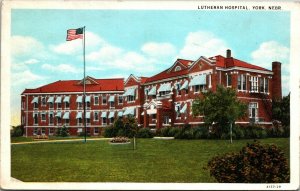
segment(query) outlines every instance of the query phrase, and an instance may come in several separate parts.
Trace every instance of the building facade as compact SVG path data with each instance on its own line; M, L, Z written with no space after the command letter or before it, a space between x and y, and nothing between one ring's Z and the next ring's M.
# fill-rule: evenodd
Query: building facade
M113 123L116 118L131 115L135 116L138 124L141 127L159 128L167 126L180 126L187 124L194 126L203 124L203 116L193 116L192 111L192 104L194 99L202 96L202 92L210 90L215 91L218 85L236 89L238 99L248 105L248 116L235 123L244 124L255 123L268 126L272 124L272 99L281 99L281 63L277 62L272 62L272 71L237 59L231 56L231 51L227 50L226 57L218 55L210 58L202 57L195 61L181 59L177 59L171 67L151 77L137 77L131 74L125 81L122 79L96 79L89 77L86 78L87 90L86 103L87 109L86 116L88 133L92 135L99 135L100 128L105 127ZM83 110L82 87L83 81L74 81L58 81L36 89L26 89L22 94L22 110L21 115L22 123L25 127L27 136L42 134L50 135L55 132L55 128L59 128L64 125L68 126L72 135L76 135L83 131L82 116Z

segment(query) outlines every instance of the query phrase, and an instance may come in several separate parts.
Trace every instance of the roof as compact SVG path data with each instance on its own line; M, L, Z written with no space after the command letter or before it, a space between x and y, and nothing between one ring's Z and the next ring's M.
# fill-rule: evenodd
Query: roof
M25 89L23 93L21 94L28 93L48 93L69 92L81 92L83 91L83 87L82 80L60 80L55 82L33 89ZM123 91L124 89L124 79L122 78L106 79L96 79L88 77L87 78L92 80L92 84L86 84L86 92L105 91Z
M144 84L148 78L149 77L140 77L141 81L141 84Z
M226 58L220 55L216 55L218 56L215 56L216 60L216 66L219 67L225 68L236 67L240 67L252 69L267 71L271 71L270 70L245 62L235 58Z
M177 59L177 61L181 63L187 67L189 67L189 63L195 62L191 60L179 59Z

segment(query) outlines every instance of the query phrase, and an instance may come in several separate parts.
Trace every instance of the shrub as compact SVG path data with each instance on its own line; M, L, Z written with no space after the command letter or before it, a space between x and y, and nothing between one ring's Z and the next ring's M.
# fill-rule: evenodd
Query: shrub
M161 136L165 137L169 137L169 133L170 127L163 127L162 129L161 127L160 134Z
M236 139L243 139L245 136L244 130L242 129L243 128L237 125L233 128L233 132L236 136Z
M168 133L169 137L175 137L175 135L181 130L179 128L173 127L171 128L170 128Z
M57 129L56 134L58 136L65 137L69 136L69 132L68 128L64 125L63 127Z
M117 136L118 131L117 130L117 129L112 126L108 126L110 127L106 127L104 130L104 137L113 137Z
M287 160L284 155L282 151L274 145L261 145L258 141L251 144L247 144L247 146L242 148L242 150L238 153L230 153L220 156L213 157L208 163L208 168L210 171L210 175L214 177L218 182L227 183L285 183L289 182L290 175L289 174L289 168L287 164Z
M119 137L115 137L109 141L112 143L126 143L131 141L126 137L122 137L118 136Z
M23 135L24 131L24 126L23 125L19 125L17 126L13 126L13 129L11 131L11 137L19 137Z
M143 128L139 129L139 130L137 134L137 137L140 138L152 138L153 137L153 133L151 132L149 128Z

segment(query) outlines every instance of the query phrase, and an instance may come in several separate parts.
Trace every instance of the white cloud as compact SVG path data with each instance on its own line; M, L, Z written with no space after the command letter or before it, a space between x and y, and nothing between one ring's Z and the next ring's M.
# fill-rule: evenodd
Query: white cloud
M269 42L264 42L260 44L259 48L251 53L252 61L252 63L271 70L272 68L272 62L274 61L278 61L282 63L281 67L282 75L282 89L283 95L287 95L290 90L290 74L289 65L290 67L289 60L290 52L289 48L275 41L267 41Z
M81 70L69 64L63 64L55 65L47 64L43 64L41 67L42 69L49 70L53 72L70 73L80 73L81 71Z
M285 71L289 70L288 69L289 61L289 48L282 45L275 41L269 41L261 44L260 44L259 48L251 53L252 59L252 63L266 68L271 69L272 64L270 64L274 61L278 61L282 63L282 66Z
M77 40L67 41L57 45L52 45L51 44L50 49L56 53L62 54L69 55L82 52L83 50L83 43L81 39L75 39ZM86 32L85 38L86 40L86 46L85 44L86 50L87 52L95 50L96 48L106 44L106 42L101 38L97 35L91 32Z
M102 47L97 51L92 52L86 56L87 60L94 61L101 60L101 62L109 62L119 57L123 52L124 51L120 48L111 45L107 45Z
M43 52L44 48L44 45L36 39L32 37L26 36L12 36L11 39L11 52L13 56L30 56L34 53L36 54L39 52Z
M220 54L220 55L224 55L227 49L229 48L225 41L217 37L213 34L209 32L203 31L200 31L196 32L190 32L187 36L185 40L185 44L183 48L180 50L179 57L186 59L196 60L197 59L201 56L209 57L214 56Z
M13 71L22 71L27 70L29 69L29 65L33 65L39 63L40 61L36 59L32 59L26 60L22 62L16 62L13 58L12 61L13 59L12 64L11 66Z
M27 65L39 63L39 60L35 59L31 59L27 60L23 63Z
M143 52L149 56L154 57L159 57L157 58L163 57L174 56L176 53L176 49L172 44L168 43L161 43L153 42L149 42L145 44L144 44L141 49Z
M29 70L24 70L26 71L16 72L12 73L11 78L12 76L12 85L15 86L30 84L33 82L34 82L45 79L45 77L43 76L38 75L33 73Z

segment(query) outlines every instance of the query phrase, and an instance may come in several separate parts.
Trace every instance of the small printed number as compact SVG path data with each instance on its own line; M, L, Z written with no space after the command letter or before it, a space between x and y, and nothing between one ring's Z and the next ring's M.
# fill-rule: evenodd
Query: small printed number
M267 185L267 188L276 189L280 189L281 187L281 185Z

